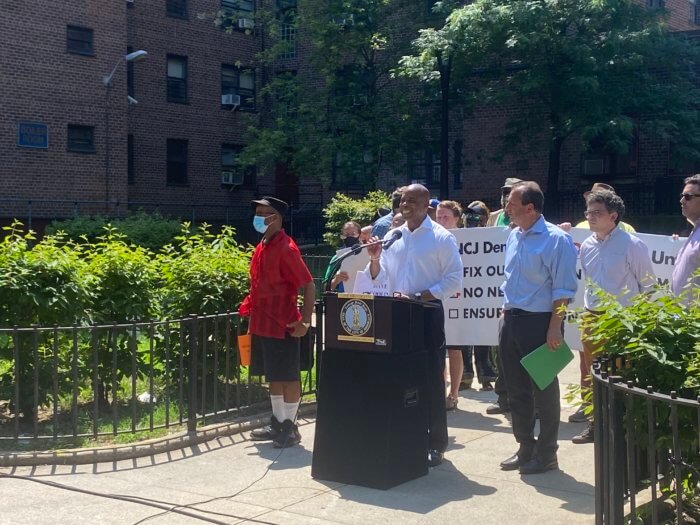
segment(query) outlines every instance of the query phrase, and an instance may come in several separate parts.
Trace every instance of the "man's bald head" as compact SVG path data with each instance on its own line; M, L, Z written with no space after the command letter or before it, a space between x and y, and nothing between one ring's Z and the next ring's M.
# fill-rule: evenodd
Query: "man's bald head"
M406 222L406 226L412 231L422 224L428 213L430 194L427 188L420 184L411 184L404 189L401 200L400 211Z
M405 187L404 192L414 192L415 196L424 198L427 203L430 199L430 194L428 189L424 186L420 184L415 183Z

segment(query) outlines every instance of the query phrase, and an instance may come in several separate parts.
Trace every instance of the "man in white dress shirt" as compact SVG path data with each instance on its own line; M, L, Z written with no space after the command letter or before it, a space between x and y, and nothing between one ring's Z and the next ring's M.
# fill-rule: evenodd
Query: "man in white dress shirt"
M406 222L401 226L387 233L384 239L390 239L396 230L401 232L401 237L385 251L380 243L367 249L371 260L365 271L371 279L386 282L388 292L436 303L436 308L426 309L426 328L431 335L428 355L429 427L429 465L439 465L448 442L445 403L445 386L444 377L445 355L444 318L441 301L449 297L461 288L463 267L455 238L451 233L428 217L430 195L427 189L419 184L412 184L403 191L399 209Z
M600 299L596 292L598 287L616 297L621 304L628 305L633 297L650 289L656 281L647 246L642 240L620 228L619 224L625 210L624 202L617 194L608 190L597 190L587 195L585 216L593 234L582 243L580 250L580 259L585 283L584 306L592 316L600 312ZM583 355L587 369L590 370L594 353L599 349L600 342L594 343L588 339L588 335L585 330L582 334ZM593 425L589 422L585 430L571 440L575 443L588 443L593 441ZM590 387L590 376L586 382Z

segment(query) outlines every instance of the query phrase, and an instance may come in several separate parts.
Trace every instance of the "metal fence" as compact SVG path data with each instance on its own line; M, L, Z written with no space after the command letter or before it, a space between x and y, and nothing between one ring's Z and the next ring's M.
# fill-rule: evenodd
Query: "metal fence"
M616 367L625 365L614 360L602 359L593 366L593 380L595 463L595 497L596 525L649 524L697 522L698 506L694 501L700 480L700 452L698 439L700 428L700 399L683 399L674 391L667 395L655 392L653 387L640 388L631 382L624 382Z
M214 315L194 315L183 319L104 325L56 327L17 327L0 330L0 440L6 448L20 442L108 436L129 433L141 433L185 424L188 431L220 417L244 415L268 407L268 390L261 380L248 375L248 368L240 365L237 338L243 328L238 314L228 312ZM319 329L313 327L302 343L302 394L316 394L316 353L321 351L321 303L316 304Z

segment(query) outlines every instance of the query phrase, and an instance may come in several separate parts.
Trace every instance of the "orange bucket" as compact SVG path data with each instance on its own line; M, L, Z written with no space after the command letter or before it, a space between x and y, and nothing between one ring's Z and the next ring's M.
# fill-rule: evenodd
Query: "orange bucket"
M251 334L242 334L237 336L238 342L238 349L241 366L250 366L251 356Z

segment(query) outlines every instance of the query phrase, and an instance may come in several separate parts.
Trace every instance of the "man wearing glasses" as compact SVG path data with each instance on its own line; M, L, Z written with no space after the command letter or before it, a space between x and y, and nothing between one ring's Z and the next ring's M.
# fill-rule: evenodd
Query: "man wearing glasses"
M650 289L656 282L647 246L637 237L623 230L621 226L621 219L625 211L623 200L611 190L602 189L587 193L585 216L592 234L581 245L579 255L585 284L584 305L590 316L598 315L602 308L598 288L614 296L623 305L628 305L633 297ZM584 328L581 339L583 349L582 353L586 374L582 381L582 387L591 386L589 373L594 353L599 349L601 342L593 343L590 339L590 333ZM574 443L580 444L593 442L593 425L589 420L586 429L572 439Z
M671 290L676 295L685 294L685 299L689 304L694 296L697 301L700 288L700 277L694 274L700 267L700 174L696 174L685 179L680 201L682 213L693 226L692 231L678 253L675 263L671 281Z

